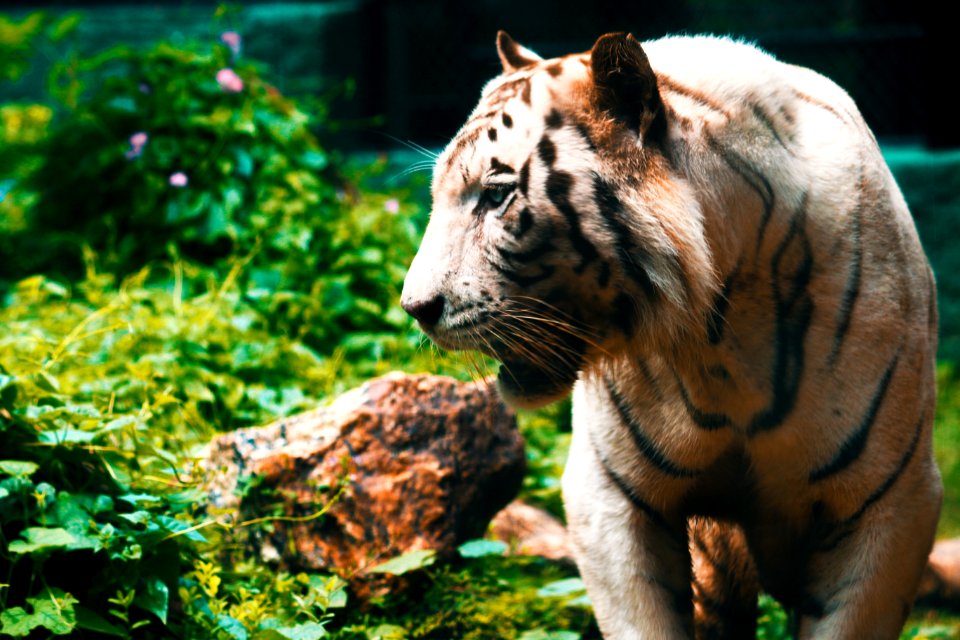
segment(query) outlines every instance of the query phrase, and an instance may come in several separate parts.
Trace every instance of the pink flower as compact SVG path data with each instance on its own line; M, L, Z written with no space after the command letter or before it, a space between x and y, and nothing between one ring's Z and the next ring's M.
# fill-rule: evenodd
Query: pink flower
M395 214L399 212L400 205L398 200L393 198L385 201L384 204L384 209L391 214Z
M239 56L241 49L241 38L240 34L234 31L228 31L221 34L220 38L221 42L227 46L234 56Z
M130 147L124 156L129 160L136 159L142 155L143 149L148 140L148 134L141 131L130 136L129 141Z
M243 91L244 85L243 81L231 68L224 68L217 72L216 77L216 82L220 85L221 89L229 93L238 93Z
M188 182L188 178L186 174L182 172L175 172L169 176L169 184L174 187L181 188L187 186Z

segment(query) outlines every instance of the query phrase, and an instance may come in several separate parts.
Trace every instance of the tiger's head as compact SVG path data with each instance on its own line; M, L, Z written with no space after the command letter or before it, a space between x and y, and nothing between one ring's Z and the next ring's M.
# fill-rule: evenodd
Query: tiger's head
M710 269L699 206L689 189L673 172L664 150L669 137L667 117L650 64L640 44L631 35L611 34L601 37L589 52L545 61L500 31L496 42L504 73L486 84L479 105L437 160L432 183L433 209L422 243L405 279L401 302L432 340L445 349L480 351L502 362L497 384L508 403L533 408L567 395L580 371L627 344L645 344L678 334L702 306L710 285L699 282Z

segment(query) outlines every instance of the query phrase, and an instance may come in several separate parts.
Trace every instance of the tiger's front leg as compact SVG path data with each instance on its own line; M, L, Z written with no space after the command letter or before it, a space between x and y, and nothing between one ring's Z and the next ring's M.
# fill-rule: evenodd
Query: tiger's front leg
M578 568L587 587L600 628L606 640L676 639L693 638L693 610L691 586L691 562L684 521L673 522L651 506L627 486L593 446L587 433L575 428L571 451L563 477L564 503Z

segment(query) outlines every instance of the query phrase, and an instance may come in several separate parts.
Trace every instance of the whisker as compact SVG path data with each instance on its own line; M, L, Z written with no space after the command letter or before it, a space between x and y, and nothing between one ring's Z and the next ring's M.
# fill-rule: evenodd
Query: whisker
M392 140L435 161L439 158L440 154L414 142L410 141L405 141L388 133L380 131L375 132Z

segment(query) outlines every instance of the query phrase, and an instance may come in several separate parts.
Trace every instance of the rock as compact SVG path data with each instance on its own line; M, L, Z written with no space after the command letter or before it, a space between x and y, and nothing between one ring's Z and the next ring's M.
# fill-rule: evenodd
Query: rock
M445 377L393 373L371 381L337 398L329 407L286 418L263 427L243 429L215 438L201 466L205 476L204 484L214 506L245 520L278 514L298 521L274 519L272 534L259 527L253 543L262 556L289 568L335 571L348 579L361 599L376 592L378 580L365 570L411 550L433 549L441 556L452 555L459 544L482 536L491 518L519 492L525 468L524 447L513 412L502 403L491 381L464 383ZM332 501L323 517L311 518Z
M960 610L960 539L949 539L936 542L928 560L928 564L923 573L917 597L917 603L932 606L945 606Z
M515 500L493 517L490 536L507 544L512 555L533 555L573 564L573 558L565 527L559 520L545 510Z

